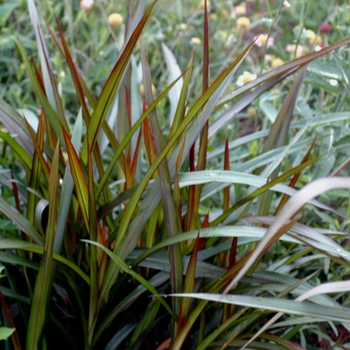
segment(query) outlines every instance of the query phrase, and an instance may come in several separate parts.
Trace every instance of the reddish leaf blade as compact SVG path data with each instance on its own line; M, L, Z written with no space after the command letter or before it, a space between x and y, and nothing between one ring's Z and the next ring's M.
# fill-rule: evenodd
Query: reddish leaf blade
M40 264L38 274L36 280L28 327L28 332L26 342L26 348L31 349L35 349L42 346L42 336L49 312L48 313L49 304L51 297L51 292L53 280L53 250L57 220L57 208L59 180L59 142L58 142L54 152L51 166L49 182L49 193L48 198L50 203L49 208L48 224L45 234L45 244L43 257Z
M20 341L16 328L11 312L2 293L0 291L0 299L5 315L7 322L10 328L14 328L15 330L11 335L13 343L15 350L21 350L21 345Z
M81 75L79 71L76 71L80 84L92 107L95 107L96 103L95 99ZM56 45L63 56L66 59L65 50L62 43L57 36L52 28L48 25L48 28L51 35Z
M31 138L34 145L36 154L39 158L43 172L44 172L45 178L48 184L49 174L49 167L43 155L43 139L44 138L40 137L42 142L39 144L37 139L31 127L25 118L25 122L27 126L29 134ZM44 136L44 130L43 132L42 128L44 125L44 120L42 116L40 119L38 130L40 130L40 134ZM38 134L38 139L39 137L39 132ZM42 115L43 117L43 112Z
M116 92L118 88L124 72L127 66L132 53L139 37L154 7L156 2L154 2L145 13L138 25L133 32L124 50L106 82L104 86L93 113L91 117L91 122L87 134L88 139L92 149L94 148L101 126L113 101ZM82 158L85 163L87 159L87 143L85 142L83 147Z
M89 193L88 186L79 158L69 137L67 133L63 131L64 140L65 140L68 157L70 168L74 183L77 195L78 201L86 227L89 229Z
M82 109L86 124L89 125L90 119L91 119L90 114L87 107L84 94L83 89L81 85L81 80L79 77L78 73L71 56L61 27L57 18L56 17L56 22L59 33L61 39L62 45L64 52L65 57L69 67L73 80L74 85L78 96L79 101L82 107Z
M197 260L197 254L200 247L201 241L200 235L198 233L193 250L191 254L186 273L184 282L183 291L185 293L190 293L194 291L195 274L196 270ZM181 300L180 311L178 321L178 331L181 331L182 328L187 319L190 307L192 300L189 298L184 298Z

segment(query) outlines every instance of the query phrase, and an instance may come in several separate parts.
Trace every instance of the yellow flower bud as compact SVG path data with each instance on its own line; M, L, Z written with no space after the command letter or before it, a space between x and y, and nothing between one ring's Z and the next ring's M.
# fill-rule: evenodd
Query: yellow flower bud
M254 118L255 116L256 118L257 113L256 109L254 107L250 106L246 111L248 115L249 115Z
M265 57L265 59L267 62L271 62L277 58L275 56L270 54L266 54Z
M272 60L271 65L272 68L276 68L281 66L285 63L284 62L283 60L279 58L276 58Z
M249 19L250 18L248 18L244 16L240 17L239 17L236 22L237 28L241 28L245 29L249 28L249 27L251 23Z
M67 152L63 151L62 153L63 159L65 164L69 164L69 160Z
M316 40L316 45L319 46L323 45L323 40L321 36L318 36Z
M228 15L229 14L227 10L225 9L223 9L221 13L222 14L222 18L226 18Z
M116 27L121 26L123 23L123 17L118 13L112 13L108 18L108 22L111 26Z
M145 97L145 91L144 86L145 85L141 84L139 90L142 97ZM152 95L154 96L156 92L156 89L154 85L152 83Z
M314 45L314 44L316 40L316 45L321 46L323 43L322 37L321 36L317 36L312 30L307 30L307 34L306 35L308 39L310 45Z
M204 6L205 0L202 0L199 6L200 9L204 9ZM208 11L209 11L211 4L209 0L207 2L207 7Z

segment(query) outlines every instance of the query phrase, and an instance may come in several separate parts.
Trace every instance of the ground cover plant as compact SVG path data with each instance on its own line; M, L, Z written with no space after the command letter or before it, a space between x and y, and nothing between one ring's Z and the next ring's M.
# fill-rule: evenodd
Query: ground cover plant
M0 336L6 349L199 349L306 349L349 348L350 338L348 223L350 179L348 175L349 151L348 26L348 11L345 2L231 1L122 1L117 4L107 1L55 2L30 0L5 2L0 7L2 54L0 58L1 185L0 298L2 307Z

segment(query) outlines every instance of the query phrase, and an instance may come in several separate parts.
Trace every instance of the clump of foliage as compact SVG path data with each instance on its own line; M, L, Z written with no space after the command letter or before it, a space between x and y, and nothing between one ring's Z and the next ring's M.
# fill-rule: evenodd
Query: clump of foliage
M235 348L303 349L318 337L335 346L339 334L346 334L350 326L347 292L350 286L346 279L350 258L343 241L348 211L334 205L334 197L348 198L348 193L329 190L350 188L349 178L338 176L348 164L348 138L345 131L334 142L334 129L347 122L348 114L341 109L347 105L346 74L342 69L327 76L324 62L316 59L350 43L347 37L313 52L317 37L306 54L265 68L266 52L260 51L262 74L232 84L239 70L254 57L253 51L261 36L251 37L245 48L237 47L232 54L217 53L221 63L220 69L213 69L209 19L215 20L209 1L203 1L194 12L193 18L202 17L201 38L192 35L193 54L177 58L177 44L172 51L164 42L160 51L149 49L159 24L151 27L151 36L142 36L159 5L156 1L147 8L146 1L130 2L124 33L113 30L122 24L121 16L108 17L114 41L104 47L110 56L97 46L100 56L86 57L86 51L74 51L74 24L63 22L71 31L62 28L59 19L48 21L46 38L34 0L27 1L38 53L32 61L28 55L31 48L19 35L13 42L23 64L18 69L19 78L29 77L24 90L17 94L23 106L10 94L0 99L2 170L0 261L5 267L7 279L1 279L0 298L5 312L0 323L16 329L6 346L16 349L67 347L71 349L164 348L180 349ZM314 108L320 95L326 100L335 92L330 77L346 89L338 102L328 106L328 110ZM94 70L106 78L90 76L93 62L102 64ZM240 43L244 42L245 28L240 20ZM67 9L57 4L57 19ZM276 12L274 26L283 11L282 4ZM35 118L33 99L41 116ZM318 326L310 331L305 328L310 322ZM324 131L317 140L313 130ZM306 40L300 23L300 40ZM107 71L109 61L114 61L111 70ZM165 64L161 70L153 64Z

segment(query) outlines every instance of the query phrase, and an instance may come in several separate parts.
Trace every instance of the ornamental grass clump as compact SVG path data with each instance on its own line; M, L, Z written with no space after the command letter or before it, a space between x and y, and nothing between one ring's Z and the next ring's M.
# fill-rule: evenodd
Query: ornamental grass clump
M3 229L0 241L0 262L5 266L6 278L1 279L0 300L5 311L0 323L16 328L6 346L16 349L60 348L79 349L171 349L245 348L302 349L303 324L329 322L329 329L350 328L350 314L344 294L350 289L349 282L325 280L321 277L332 269L342 270L349 266L350 253L336 240L344 234L340 227L320 228L307 218L310 212L335 224L347 217L327 204L325 198L314 199L328 190L350 188L350 178L337 177L349 161L345 160L334 170L323 167L323 160L331 161L332 151L327 143L317 144L310 127L342 121L349 117L341 112L314 114L299 101L308 63L350 43L350 39L343 39L320 50L281 64L228 92L228 86L235 86L240 68L257 42L252 41L215 76L210 76L208 1L203 1L202 59L198 62L192 54L182 69L170 48L163 42L162 52L170 84L163 88L155 80L142 34L158 2L147 8L142 0L126 21L125 42L112 69L103 83L92 91L69 48L70 44L58 20L43 29L33 0L27 0L38 52L38 61L29 59L23 42L16 37L16 48L25 67L40 114L37 124L33 125L14 108L0 98L0 112L3 168L0 177L3 187L0 203ZM251 112L260 103L267 102L271 89L281 82L289 84L289 92L284 94L276 114L270 113L271 121L251 132L244 131L218 145L215 139L225 127L229 131L243 113L258 124L260 112ZM59 77L50 58L49 41L54 42L72 82L69 99L75 102L66 106L65 93L57 82ZM325 176L308 184L312 180L304 176L304 172L317 167ZM302 118L292 112L301 106L311 114ZM339 150L348 146L348 138L337 143ZM201 91L195 90L200 79Z

